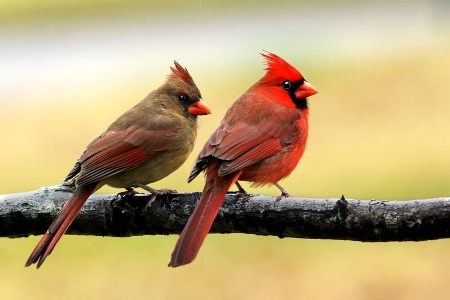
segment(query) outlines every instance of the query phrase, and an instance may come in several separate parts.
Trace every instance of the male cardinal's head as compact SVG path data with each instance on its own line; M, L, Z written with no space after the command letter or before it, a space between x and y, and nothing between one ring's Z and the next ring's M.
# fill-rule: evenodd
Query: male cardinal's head
M274 94L274 100L286 106L294 106L300 108L307 108L307 97L311 96L317 93L316 89L304 79L303 75L295 68L280 57L270 52L260 54L265 58L267 66L267 73L258 83L270 88Z

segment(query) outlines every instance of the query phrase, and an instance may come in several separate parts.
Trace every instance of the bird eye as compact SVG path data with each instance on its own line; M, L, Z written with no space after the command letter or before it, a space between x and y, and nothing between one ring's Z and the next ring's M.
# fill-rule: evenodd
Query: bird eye
M282 83L281 87L282 85L283 89L288 90L290 90L292 86L292 83L290 81L286 80Z
M187 95L183 94L178 94L177 96L179 100L179 101L184 102L185 102L189 101L189 97Z

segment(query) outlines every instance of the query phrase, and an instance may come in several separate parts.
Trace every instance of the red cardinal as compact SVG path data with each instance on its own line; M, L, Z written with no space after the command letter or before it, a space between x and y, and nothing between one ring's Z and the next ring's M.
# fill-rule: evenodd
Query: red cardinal
M164 178L180 167L185 161L192 150L197 132L197 116L209 114L210 110L202 100L200 92L187 70L175 62L175 68L171 68L172 72L164 84L152 92L140 102L121 116L101 135L88 145L65 180L74 180L76 185L74 193L67 202L58 216L51 225L26 262L25 267L35 263L39 268L71 224L90 195L104 185L108 185L119 188L126 188L129 193L133 193L133 187L140 187L152 193L154 197L170 190L155 190L145 185Z
M204 169L206 173L206 181L203 193L196 208L190 217L175 246L169 266L175 267L187 264L194 260L220 208L227 191L235 182L241 194L245 192L237 181L249 181L257 186L275 184L282 193L281 197L290 196L277 182L288 176L295 168L304 152L308 135L308 118L309 114L307 98L317 93L316 89L306 81L300 72L277 55L270 53L262 54L267 64L267 73L247 91L230 107L220 125L211 136L203 148L189 177L189 183Z

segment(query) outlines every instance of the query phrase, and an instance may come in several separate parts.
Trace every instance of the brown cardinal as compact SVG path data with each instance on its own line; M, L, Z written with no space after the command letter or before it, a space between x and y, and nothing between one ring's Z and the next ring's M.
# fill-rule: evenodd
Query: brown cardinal
M288 176L295 168L304 152L308 135L308 119L309 115L307 97L317 93L316 89L306 81L300 72L277 55L270 53L262 54L267 64L267 73L241 96L228 110L220 125L211 136L203 148L189 177L188 182L192 181L201 171L206 170L206 181L203 193L196 208L190 217L175 246L169 266L175 267L187 264L194 260L203 242L211 227L225 196L231 185L236 184L241 194L245 192L237 180L252 182L256 186L275 184L282 193L281 197L286 197L290 195L277 182Z
M89 144L84 152L77 161L74 167L66 177L65 181L74 180L76 187L74 192L27 260L25 267L35 263L39 268L71 224L90 195L104 185L108 185L119 188L126 188L129 193L133 193L133 187L143 188L153 194L153 198L160 194L171 190L155 190L145 185L164 178L180 167L185 161L193 148L197 132L197 116L210 114L210 110L202 100L200 92L186 69L175 62L175 68L171 68L172 72L164 84L152 92L140 102L121 116L109 126L107 130Z

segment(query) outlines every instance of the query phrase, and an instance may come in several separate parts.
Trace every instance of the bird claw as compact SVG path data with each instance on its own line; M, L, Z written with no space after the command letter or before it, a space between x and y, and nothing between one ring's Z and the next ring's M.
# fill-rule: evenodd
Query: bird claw
M249 200L250 196L242 187L238 181L236 181L235 184L238 188L239 191L236 194L234 199L236 203L238 200L242 200L240 201L245 202Z
M152 203L156 200L156 196L157 196L156 194L152 194L150 198L147 202L143 209L143 212L147 212L149 208L150 208Z
M161 189L159 190L155 190L155 192L151 193L151 197L148 201L143 210L145 213L150 208L152 204L156 199L157 195L165 195L170 194L177 193L177 191L172 189Z
M117 194L117 197L121 197L122 198L126 196L133 196L139 193L137 192L131 187L128 188L126 188L126 191L120 192Z
M158 190L154 190L156 191L158 195L164 195L177 193L177 191L173 189L162 189Z
M281 186L280 186L277 182L273 184L281 191L281 195L277 197L273 204L273 208L275 208L275 204L282 200L284 198L291 197L289 193Z
M239 201L240 199L243 202L247 202L250 198L250 194L249 194L244 191L245 192L239 192L241 191L237 192L234 198L235 202Z
M280 201L284 198L291 197L291 196L288 192L284 190L280 196L276 197L276 198L275 202L279 202Z
M177 193L177 191L172 189L162 189L158 190L142 184L139 184L134 187L139 187L149 192L150 192L151 196L144 208L143 211L145 212L150 208L152 204L156 199L157 196L160 195L165 195L170 194Z
M281 200L283 199L281 198L284 198L291 197L289 193L280 185L279 186L278 182L275 182L274 185L281 191L281 195L277 197L275 202L277 202Z
M157 196L159 195L163 195L177 193L177 191L172 189L159 189L161 190L154 189L145 185L140 184L135 186L126 188L126 191L118 193L117 196L122 198L128 196L133 196L137 194L142 194L133 189L138 187L150 192L151 196L144 207L143 210L145 212L150 208L152 203L155 201Z

